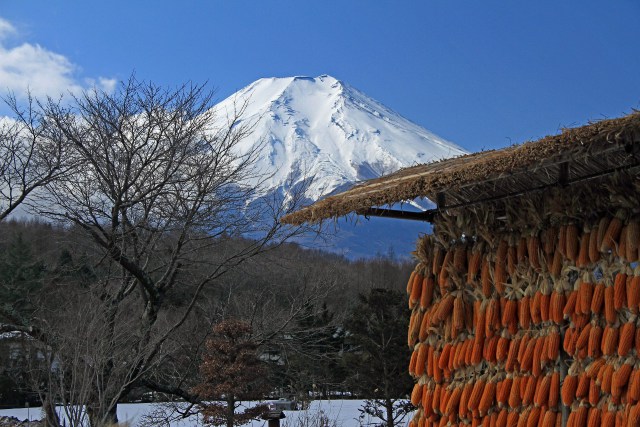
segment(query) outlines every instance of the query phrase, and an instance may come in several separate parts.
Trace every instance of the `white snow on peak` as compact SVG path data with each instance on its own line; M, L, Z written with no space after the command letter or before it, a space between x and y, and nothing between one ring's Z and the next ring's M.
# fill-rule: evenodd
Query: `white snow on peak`
M466 154L463 149L408 120L354 88L328 75L316 77L263 78L238 91L214 107L219 121L231 117L239 106L247 103L241 121L254 124L255 128L249 137L242 142L241 151L262 144L257 167L270 175L266 183L268 188L286 191L289 185L294 185L307 178L313 178L305 196L314 201L338 189L344 189L356 182L385 175L408 166Z

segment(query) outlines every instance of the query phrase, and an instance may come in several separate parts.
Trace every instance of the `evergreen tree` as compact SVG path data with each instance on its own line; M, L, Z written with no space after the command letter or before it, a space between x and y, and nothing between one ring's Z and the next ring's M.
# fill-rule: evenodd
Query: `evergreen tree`
M412 407L410 403L405 399L412 387L412 381L406 369L410 356L410 352L406 344L406 334L409 316L403 294L394 290L386 289L373 289L366 295L360 295L358 304L353 310L347 324L349 333L347 341L354 349L345 358L352 372L349 379L352 389L368 399L361 411L365 414L380 418L387 427L397 426Z
M0 304L2 304L2 312L6 314L9 322L21 324L28 324L28 320L35 309L34 301L38 292L42 286L42 281L45 271L44 264L35 257L28 242L24 240L23 235L19 233L10 242L0 256Z

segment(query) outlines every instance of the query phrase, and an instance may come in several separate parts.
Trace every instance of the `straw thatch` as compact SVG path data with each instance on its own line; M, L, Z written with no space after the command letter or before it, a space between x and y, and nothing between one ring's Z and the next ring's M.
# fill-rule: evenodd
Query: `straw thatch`
M640 166L640 112L635 112L622 118L601 121L577 128L564 130L561 134L499 150L481 152L433 163L406 168L390 175L359 184L345 192L325 199L282 218L282 222L294 224L312 223L357 212L364 212L371 207L388 205L424 196L438 203L438 209L453 208L481 202L514 196L555 186L562 186L599 177L619 171L637 171Z

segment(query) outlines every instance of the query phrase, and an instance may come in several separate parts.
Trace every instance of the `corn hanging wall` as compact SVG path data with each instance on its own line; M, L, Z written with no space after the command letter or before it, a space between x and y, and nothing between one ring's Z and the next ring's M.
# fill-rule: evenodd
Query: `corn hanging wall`
M434 222L434 234L420 238L415 253L418 263L407 283L408 304L412 311L407 344L413 349L408 371L416 380L410 399L417 409L410 425L414 427L461 425L480 426L640 426L640 265L640 197L638 176L621 174L601 180L547 191L439 213Z

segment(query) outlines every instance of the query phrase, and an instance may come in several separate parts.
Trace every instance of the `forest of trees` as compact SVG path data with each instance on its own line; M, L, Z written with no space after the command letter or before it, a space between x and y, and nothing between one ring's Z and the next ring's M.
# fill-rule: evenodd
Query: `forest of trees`
M194 389L202 380L199 367L206 353L206 341L213 335L215 326L228 319L241 319L252 327L251 338L257 344L264 366L268 393L250 396L254 398L294 398L300 401L312 398L349 397L378 399L406 397L411 388L411 381L405 369L409 355L406 343L407 316L406 297L402 294L403 282L412 267L410 263L381 257L364 260L352 261L336 255L301 248L295 244L284 244L266 251L231 272L201 295L194 309L194 314L167 343L161 355L161 361L139 378L120 402L154 399L182 399L198 403L200 398ZM40 222L4 221L0 226L0 297L3 309L23 318L35 317L60 324L58 343L74 348L85 342L87 335L77 329L91 328L92 307L78 305L77 300L87 298L91 281L100 280L100 260L90 253L84 236L76 231ZM10 339L0 340L0 404L22 406L28 401L34 406L40 402L50 366L78 368L78 355L51 354L26 333ZM388 396L380 396L382 374L388 369L391 390ZM189 303L180 293L168 295L171 307L178 308ZM388 348L380 348L373 340L382 333L394 338ZM24 349L9 359L9 344ZM64 372L77 380L83 379L81 373ZM86 356L101 357L97 348ZM61 358L74 356L69 362ZM168 312L166 322L172 322ZM36 357L35 352L48 357Z
M406 343L407 313L401 290L411 268L408 263L382 257L359 261L301 248L288 240L310 230L282 225L277 219L300 206L303 188L293 188L286 200L262 196L265 176L252 167L258 149L241 151L240 144L253 128L242 120L244 105L239 105L225 127L212 130L211 94L200 86L186 85L173 90L130 78L112 94L91 90L66 102L30 100L23 106L12 96L5 100L15 117L0 121L0 396L0 404L20 405L27 401L43 405L47 426L60 427L55 405L62 406L68 424L98 427L116 422L117 403L147 399L177 399L194 404L189 409L207 411L202 399L229 398L204 367L223 341L243 338L260 363L260 386L238 391L242 398L270 398L287 395L301 400L337 395L372 398L388 408L409 392L410 380L403 368L408 358ZM220 326L233 321L242 331L233 332ZM374 369L380 385L365 381ZM12 219L28 211L27 221ZM387 410L386 424L393 423Z

